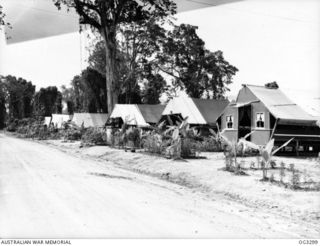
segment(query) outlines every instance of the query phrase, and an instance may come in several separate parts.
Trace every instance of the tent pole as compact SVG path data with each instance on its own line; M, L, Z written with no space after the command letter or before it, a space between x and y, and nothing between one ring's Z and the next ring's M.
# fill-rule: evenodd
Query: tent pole
M274 133L277 126L277 125L279 118L277 118L274 125L273 129L270 136L270 141L273 137Z

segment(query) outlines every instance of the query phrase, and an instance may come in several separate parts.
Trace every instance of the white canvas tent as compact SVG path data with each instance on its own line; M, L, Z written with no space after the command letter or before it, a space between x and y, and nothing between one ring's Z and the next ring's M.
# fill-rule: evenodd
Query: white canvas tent
M44 125L49 126L50 126L52 117L48 116L50 117L45 117L44 121Z
M52 118L51 122L55 127L60 128L61 128L63 123L66 122L67 122L72 119L72 115L56 114L52 114Z
M230 102L227 100L221 100L201 99L197 99L184 96L182 96L171 99L162 114L162 116L175 115L180 115L183 119L187 118L187 123L195 125L204 125L215 124L217 119Z
M108 117L108 114L98 113L74 113L72 121L79 127L80 127L83 125L85 128L90 127L103 127L107 121Z
M129 125L135 125L141 127L146 127L150 126L145 120L139 109L136 104L116 104L110 116L111 120L112 119L120 118Z

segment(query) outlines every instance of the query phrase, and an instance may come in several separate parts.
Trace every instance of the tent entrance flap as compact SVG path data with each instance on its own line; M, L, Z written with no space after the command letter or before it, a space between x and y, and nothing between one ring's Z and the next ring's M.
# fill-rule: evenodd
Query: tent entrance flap
M239 120L238 124L239 126L238 137L241 138L251 132L251 115L252 117L251 109L251 105L245 105L247 106L240 107L238 108L239 114ZM251 136L249 136L248 141L251 141Z

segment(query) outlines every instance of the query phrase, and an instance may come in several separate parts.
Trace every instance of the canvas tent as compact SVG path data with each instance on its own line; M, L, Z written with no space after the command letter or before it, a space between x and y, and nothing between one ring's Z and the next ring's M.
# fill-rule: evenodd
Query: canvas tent
M165 105L159 105L161 104L156 105L144 104L116 104L110 116L110 121L118 119L121 119L122 122L126 122L129 126L130 125L141 127L148 127L151 125L156 124L160 121L161 115L165 107Z
M46 127L50 126L52 117L48 116L50 117L45 117L44 121L44 125L48 126Z
M52 114L52 117L51 122L55 127L60 128L61 128L63 123L66 122L70 121L72 119L72 115L56 114Z
M224 135L230 140L237 140L250 132L253 132L249 140L259 145L264 145L273 137L278 145L294 137L292 144L296 154L299 154L298 151L305 152L309 150L315 153L319 151L320 139L320 129L317 125L317 119L306 112L298 105L293 102L278 88L270 88L263 86L247 85L243 85L243 87L239 92L236 101L228 106L224 111L219 120L222 129L224 129Z
M85 128L92 127L103 127L106 123L108 118L108 114L100 113L74 113L72 122L73 122L79 127L84 126Z
M168 104L164 110L162 114L162 119L166 119L167 117L178 116L184 119L187 118L187 122L192 125L208 125L215 126L216 122L218 118L229 103L229 100L198 99L187 97L177 97L170 100Z

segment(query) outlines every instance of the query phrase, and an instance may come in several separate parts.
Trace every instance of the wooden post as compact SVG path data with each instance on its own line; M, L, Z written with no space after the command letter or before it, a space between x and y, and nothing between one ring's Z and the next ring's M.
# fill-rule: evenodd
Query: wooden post
M269 141L270 140L274 137L273 136L277 125L279 119L277 118L274 125L273 129L271 133Z

